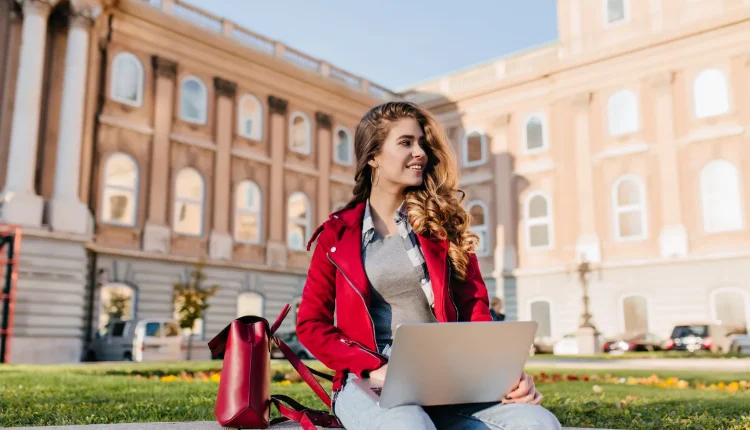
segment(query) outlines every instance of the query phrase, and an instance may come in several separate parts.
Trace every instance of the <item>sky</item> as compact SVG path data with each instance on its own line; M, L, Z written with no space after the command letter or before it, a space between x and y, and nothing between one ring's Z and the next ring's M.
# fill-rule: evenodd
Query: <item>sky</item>
M186 0L190 3L269 38L279 41L293 48L392 90L400 90L423 81L552 41L557 40L556 0L273 0Z

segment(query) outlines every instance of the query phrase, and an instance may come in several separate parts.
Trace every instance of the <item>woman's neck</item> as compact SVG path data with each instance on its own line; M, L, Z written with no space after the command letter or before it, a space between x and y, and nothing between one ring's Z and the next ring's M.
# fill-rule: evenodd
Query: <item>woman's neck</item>
M373 213L374 223L377 230L385 235L394 233L395 229L394 215L402 203L404 199L403 191L394 193L383 190L379 187L375 187L371 191L369 199L371 209ZM382 231L384 226L387 233Z

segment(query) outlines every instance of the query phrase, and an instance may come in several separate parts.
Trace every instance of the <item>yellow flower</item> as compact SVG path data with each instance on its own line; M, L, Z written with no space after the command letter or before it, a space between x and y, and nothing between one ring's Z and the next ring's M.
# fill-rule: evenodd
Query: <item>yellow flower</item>
M631 377L627 379L627 385L635 385L639 382L637 378Z
M739 381L739 386L744 389L750 388L750 384L749 386L748 381L742 380L743 381Z
M177 376L173 375L169 375L167 376L163 376L159 379L163 382L170 382L174 381L178 379Z
M277 382L276 381L275 385L280 386L290 385L291 383L292 382L288 380L285 380Z
M724 391L725 387L725 386L724 382L719 382L717 385L718 390L720 391Z
M737 382L731 382L731 383L727 385L725 391L733 393L738 391L739 389L739 383Z
M705 390L707 388L705 384L699 383L697 384L696 385L696 389L701 390Z
M211 382L220 382L221 374L219 373L215 373L211 375L209 379L210 379Z
M711 384L708 388L709 391L716 391L717 389L717 385L715 384Z
M684 380L680 380L677 385L677 387L681 389L685 389L688 388L689 384L688 382Z

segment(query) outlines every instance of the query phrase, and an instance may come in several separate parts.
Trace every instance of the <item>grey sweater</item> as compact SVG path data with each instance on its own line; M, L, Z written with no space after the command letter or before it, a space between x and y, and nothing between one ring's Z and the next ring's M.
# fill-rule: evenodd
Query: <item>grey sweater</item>
M405 323L414 323L433 322L437 321L420 286L420 279L409 259L401 237L396 234L385 238L376 232L373 239L366 247L364 251L364 264L366 273L371 285L371 299L370 312L375 328L377 342L392 340L393 336L398 325Z

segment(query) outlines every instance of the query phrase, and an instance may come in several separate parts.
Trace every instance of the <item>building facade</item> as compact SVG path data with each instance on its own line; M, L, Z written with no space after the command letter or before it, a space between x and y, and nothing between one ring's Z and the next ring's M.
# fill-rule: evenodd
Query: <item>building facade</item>
M750 2L739 0L559 0L558 5L559 41L415 85L405 97L424 104L437 114L451 133L462 162L462 181L469 201L476 204L474 221L486 234L483 268L493 270L510 319L533 319L540 322L539 335L557 339L577 330L582 310L582 288L575 270L582 260L593 263L589 291L593 322L604 335L647 330L665 339L674 324L693 321L717 321L747 325L750 321L750 51L744 42L750 38Z
M220 285L205 318L195 325L194 358L208 358L205 342L238 315L252 313L274 318L285 304L299 301L311 255L304 249L313 229L349 200L354 181L353 131L365 110L396 95L357 76L178 1L112 1L0 0L0 149L3 222L23 227L10 362L69 362L81 360L87 341L108 322L114 301L122 317L173 317L172 285L185 279L194 263L205 259L206 285ZM284 323L288 330L295 323L292 315Z

